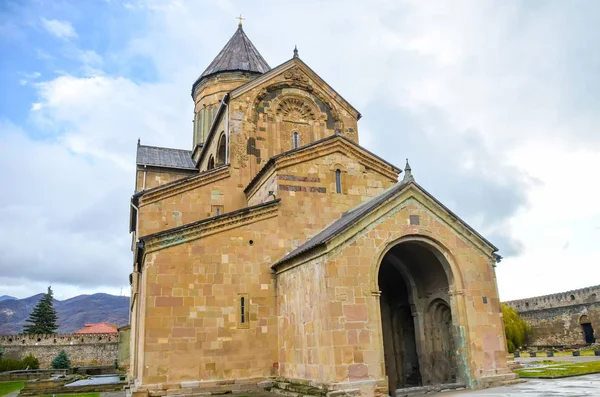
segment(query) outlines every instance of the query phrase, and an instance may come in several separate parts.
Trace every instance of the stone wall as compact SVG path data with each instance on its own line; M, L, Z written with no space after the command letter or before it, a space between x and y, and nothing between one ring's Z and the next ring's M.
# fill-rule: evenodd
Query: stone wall
M585 345L584 331L580 322L589 321L597 339L600 335L600 285L586 288L549 295L505 302L505 304L515 309L526 322L531 325L531 334L527 345L539 347L575 347ZM582 320L582 316L587 316L587 320Z
M39 361L42 368L49 367L52 361L62 349L66 352L73 366L84 365L92 363L100 365L112 365L118 357L119 346L117 334L66 334L64 335L0 335L0 345L4 350L4 356L20 359L32 353Z

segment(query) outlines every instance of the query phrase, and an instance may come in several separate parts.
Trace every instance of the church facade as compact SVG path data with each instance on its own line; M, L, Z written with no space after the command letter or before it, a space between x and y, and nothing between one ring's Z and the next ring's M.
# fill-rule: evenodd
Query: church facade
M240 27L192 87L195 114L192 151L137 144L136 192L131 199L130 229L133 237L134 266L131 276L131 393L141 396L190 395L276 387L313 395L394 395L396 389L415 386L455 384L476 388L515 379L506 364L506 345L494 269L499 257L496 248L414 181L408 161L403 170L360 146L358 132L359 112L298 57L297 50L290 60L272 69Z

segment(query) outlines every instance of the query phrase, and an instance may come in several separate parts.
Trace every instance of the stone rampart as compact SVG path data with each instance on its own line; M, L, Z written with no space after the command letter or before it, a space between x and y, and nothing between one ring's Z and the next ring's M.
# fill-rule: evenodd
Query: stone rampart
M62 349L66 352L73 366L90 364L105 365L112 365L118 357L119 346L117 334L49 334L45 335L0 335L0 345L4 350L4 356L20 359L32 353L39 361L42 368L49 367L51 362Z
M600 339L600 285L554 294L504 302L507 305L515 309L526 322L531 325L531 334L528 342L529 346L544 347L578 347L586 344L585 327L588 333L592 330L596 339Z

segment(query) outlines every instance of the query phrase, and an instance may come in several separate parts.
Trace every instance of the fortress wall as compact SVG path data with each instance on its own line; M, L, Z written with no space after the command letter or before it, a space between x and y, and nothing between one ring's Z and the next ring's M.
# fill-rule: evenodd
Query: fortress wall
M47 335L0 335L0 345L4 351L4 356L21 359L30 354L34 355L40 362L42 368L49 367L51 362L62 349L66 352L73 366L88 365L94 361L99 365L112 365L118 357L119 347L119 334L45 334Z
M542 347L559 346L572 347L585 345L585 339L582 324L582 316L586 316L593 329L595 338L600 340L600 285L549 295L510 301L503 303L515 309L526 322L531 325L531 333L528 345Z

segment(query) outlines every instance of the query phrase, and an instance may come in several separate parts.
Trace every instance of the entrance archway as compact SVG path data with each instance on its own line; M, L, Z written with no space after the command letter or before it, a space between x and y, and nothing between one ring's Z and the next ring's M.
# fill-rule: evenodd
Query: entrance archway
M444 256L434 246L422 241L401 241L386 252L380 265L378 276L378 285L381 292L380 303L384 351L385 368L391 395L399 388L424 385L431 385L456 382L457 376L456 353L454 345L454 330L450 300L449 265L443 264L439 258Z
M595 343L596 339L594 336L594 331L590 320L588 316L586 315L582 315L579 320L579 323L581 326L584 337L584 339L586 344L590 344Z

